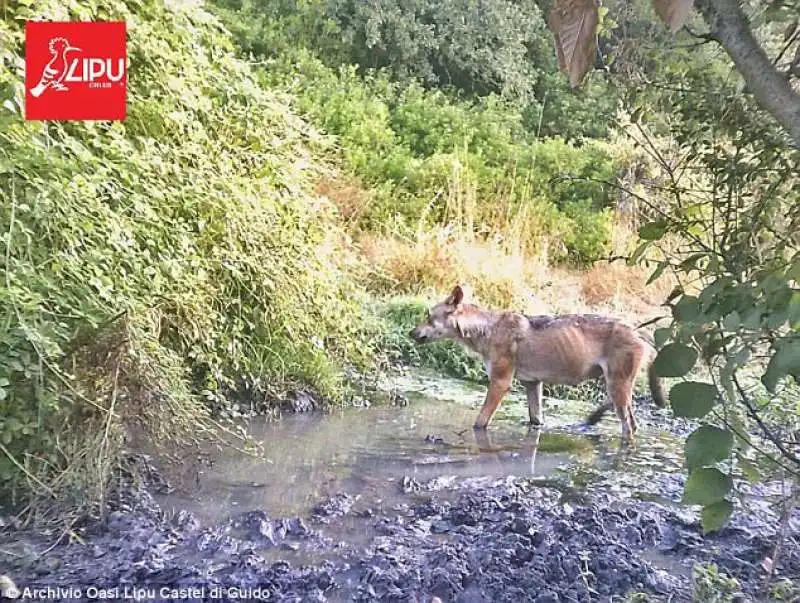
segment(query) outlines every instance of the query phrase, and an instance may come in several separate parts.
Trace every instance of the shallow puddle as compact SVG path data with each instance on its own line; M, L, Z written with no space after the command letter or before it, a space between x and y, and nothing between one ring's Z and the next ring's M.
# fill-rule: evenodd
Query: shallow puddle
M531 431L526 424L527 412L523 394L512 393L501 407L487 433L475 433L471 427L484 396L485 388L421 371L392 379L385 387L405 394L408 405L341 409L328 413L288 414L276 421L254 420L248 425L251 438L263 443L263 458L230 451L217 455L211 467L203 468L196 486L157 497L163 509L188 509L208 523L217 523L248 510L263 510L273 517L310 516L313 506L341 492L356 498L357 506L383 512L409 501L409 494L415 494L414 484L433 483L437 490L448 491L464 480L515 477L557 478L579 489L605 482L617 467L622 474L637 466L638 483L646 480L649 469L663 471L671 464L664 458L672 443L643 429L639 447L621 462L616 453L618 424L612 412L598 431L584 432L578 425L592 405L545 399L545 428Z

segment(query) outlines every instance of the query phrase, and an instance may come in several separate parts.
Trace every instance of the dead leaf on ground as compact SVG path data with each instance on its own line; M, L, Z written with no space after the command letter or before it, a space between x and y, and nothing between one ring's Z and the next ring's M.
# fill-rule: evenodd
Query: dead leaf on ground
M557 0L549 14L548 25L554 36L560 71L568 75L571 87L578 86L595 63L597 27L599 23L598 6L594 0Z
M658 15L670 28L673 33L677 32L685 23L693 6L693 0L653 0L654 9Z

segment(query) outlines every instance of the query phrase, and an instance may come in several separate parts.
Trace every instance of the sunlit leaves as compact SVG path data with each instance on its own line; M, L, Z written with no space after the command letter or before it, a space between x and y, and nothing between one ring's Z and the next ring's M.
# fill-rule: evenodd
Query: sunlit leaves
M237 59L228 36L199 4L171 11L161 3L97 1L88 10L97 17L109 11L129 13L138 26L129 32L128 50L139 70L128 86L134 101L124 126L85 122L30 127L0 106L0 147L14 178L0 178L0 230L6 239L4 305L14 309L0 335L0 423L0 439L11 453L24 461L43 480L72 461L48 442L49 438L78 407L84 426L93 425L87 411L108 404L111 390L121 401L146 396L151 400L141 428L155 427L162 437L177 444L202 438L208 410L192 393L211 390L222 402L222 392L259 379L273 387L299 380L331 396L341 395L341 364L367 362L369 345L357 296L361 289L345 274L343 234L332 214L308 194L315 159L307 145L312 133L276 93L261 86L250 64ZM5 25L22 35L25 23L11 6ZM0 458L0 488L19 470ZM18 76L0 68L0 95L6 94L6 80ZM11 50L25 64L21 37ZM88 447L92 435L60 432L65 439L81 435ZM135 381L139 393L124 392ZM220 404L220 419L231 409Z

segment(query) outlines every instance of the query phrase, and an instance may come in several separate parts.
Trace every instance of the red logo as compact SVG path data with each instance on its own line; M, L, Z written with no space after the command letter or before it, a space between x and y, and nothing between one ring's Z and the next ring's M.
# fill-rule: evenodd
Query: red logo
M26 25L26 103L25 112L27 120L124 120L126 116L127 82L126 22L42 22L28 21Z

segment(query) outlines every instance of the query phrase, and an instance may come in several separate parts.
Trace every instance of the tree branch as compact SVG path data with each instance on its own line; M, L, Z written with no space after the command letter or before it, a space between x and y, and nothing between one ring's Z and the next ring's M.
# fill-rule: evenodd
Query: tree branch
M711 30L711 34L718 40L732 60L759 104L765 110L785 129L796 145L800 148L800 96L795 92L785 77L773 64L752 33L748 20L742 9L739 0L699 0L697 6Z
M734 374L731 378L748 413L755 421L761 430L765 437L775 445L781 453L783 457L792 462L795 466L800 467L800 458L791 451L788 447L783 444L782 440L777 437L761 418L755 405L739 382L738 377Z

